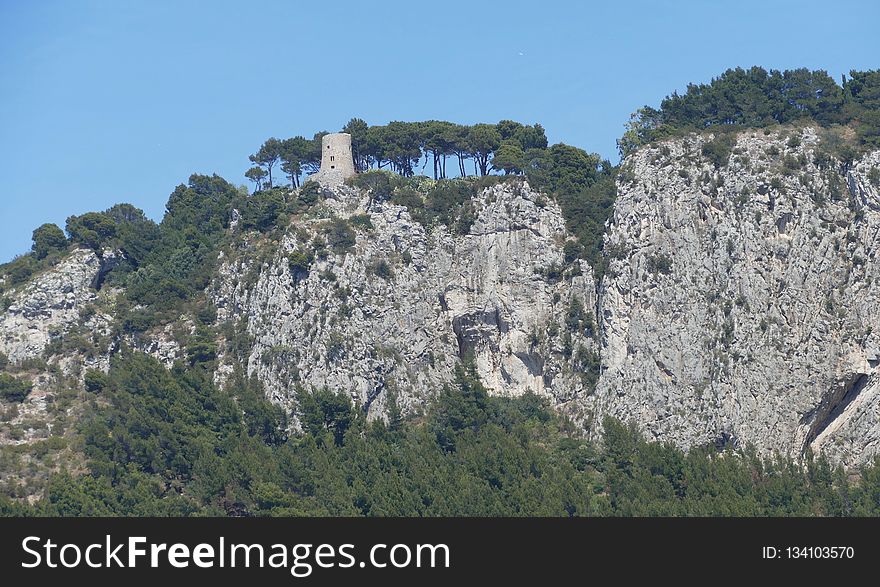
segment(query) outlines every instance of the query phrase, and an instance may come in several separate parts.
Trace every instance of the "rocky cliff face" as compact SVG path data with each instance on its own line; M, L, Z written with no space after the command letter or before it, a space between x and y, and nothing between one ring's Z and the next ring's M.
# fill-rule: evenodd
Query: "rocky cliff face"
M115 255L109 251L102 259L90 250L79 249L72 252L51 269L36 276L29 282L7 293L10 302L6 311L0 314L0 351L16 369L16 375L32 384L33 388L24 402L11 404L0 400L0 446L38 443L50 437L64 435L80 415L80 403L70 398L76 397L75 385L80 384L84 368L109 368L108 353L85 353L73 348L72 340L106 336L109 332L112 316L97 309L101 300L113 294L97 290L105 273L115 261ZM0 481L27 484L29 479L45 474L45 470L61 460L74 469L77 461L67 449L58 456L43 459L22 453L12 459L22 458L26 463L0 473ZM55 355L51 363L44 361L48 354ZM68 343L66 350L62 342L66 339Z
M86 305L96 300L98 295L97 285L113 254L108 252L108 261L103 261L92 250L77 249L49 271L37 276L18 290L13 292L10 305L0 317L0 351L6 355L11 362L16 363L40 357L51 340L62 336L82 320L81 312ZM93 320L92 327L99 327L98 321Z
M764 456L775 452L796 457L810 448L848 466L866 463L880 452L880 208L880 151L866 156L847 167L822 155L816 131L804 130L742 132L729 152L708 147L711 135L679 138L640 150L625 162L606 239L607 270L598 287L586 263L565 263L563 247L568 236L558 204L519 180L496 184L473 196L474 222L463 232L441 225L428 230L404 208L344 184L325 191L325 199L268 239L233 227L233 244L221 253L219 269L207 291L225 336L238 339L220 359L216 379L221 384L238 366L261 381L271 400L293 408L297 388L328 388L349 394L373 417L383 417L394 409L417 415L464 359L473 360L484 383L494 394L515 395L530 391L545 396L596 436L604 414L635 422L652 438L688 447L705 443L755 445ZM0 317L0 349L14 364L41 356L52 341L73 331L108 335L112 307L97 290L103 263L93 253L80 250L14 293L11 306ZM182 316L177 324L138 339L106 344L107 354L127 341L171 364L184 354L174 331L194 332L193 318ZM67 353L58 360L63 372L76 374L78 365L107 367L107 358ZM329 241L341 222L355 237L335 248ZM36 391L24 407L41 400ZM99 312L82 311L95 302Z
M484 191L475 199L476 219L467 234L454 234L443 225L429 232L401 206L372 200L368 194L343 186L336 188L322 210L298 221L264 260L247 248L224 260L211 294L221 320L246 323L254 344L246 360L247 371L264 382L271 399L290 405L296 385L346 390L373 415L382 415L393 401L405 413L415 412L451 378L455 365L464 357L472 358L484 383L495 393L515 395L529 390L564 402L579 396L584 388L572 352L564 352L558 321L572 303L591 309L595 303L594 279L589 269L565 279L548 278L546 269L561 265L565 230L559 208L524 183L498 185ZM356 242L349 252L318 255L307 271L291 266L290 256L310 254L330 218L347 219L360 218ZM584 352L595 344L583 329L564 338L566 347ZM557 329L547 334L549 324L557 322Z
M880 241L880 195L867 176L880 164L880 153L873 153L845 172L834 160L817 168L818 139L812 129L787 135L750 132L739 136L728 163L719 170L700 153L707 137L676 140L639 152L628 161L629 172L621 183L606 247L612 257L600 297L603 373L595 396L588 400L595 412L637 422L651 437L685 446L708 442L753 444L764 454L798 455L808 447L849 465L866 462L878 453L880 433L880 338L880 263L876 257Z

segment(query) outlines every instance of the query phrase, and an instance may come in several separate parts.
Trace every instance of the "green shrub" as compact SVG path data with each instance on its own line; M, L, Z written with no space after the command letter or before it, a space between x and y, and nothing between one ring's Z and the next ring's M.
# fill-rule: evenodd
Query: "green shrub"
M217 357L218 349L217 343L214 339L210 330L204 327L199 327L196 332L192 335L188 341L185 349L186 355L191 365L213 361Z
M37 259L42 259L46 257L51 253L65 250L69 243L63 231L56 224L47 223L42 225L33 231L32 239L33 241L32 250Z
M783 166L788 170L795 170L799 169L802 165L802 161L797 157L787 154L783 160Z
M717 169L727 165L736 139L732 133L716 133L715 137L711 140L703 144L701 152Z
M656 253L648 256L646 259L646 267L648 271L653 274L662 274L667 275L671 273L673 265L672 258L663 253Z
M8 401L13 402L20 403L24 401L30 393L33 387L32 383L21 378L17 378L7 373L0 373L0 397Z
M350 217L349 221L353 226L370 231L374 229L371 219L369 214L363 213L365 214L357 214Z
M595 323L592 313L588 311L578 296L572 296L565 318L565 324L568 331L574 333L580 333L588 337L592 337L595 329Z
M440 223L452 227L466 205L470 203L473 193L472 187L467 182L458 180L441 180L426 194L425 203L425 208L428 224Z
M587 386L588 390L592 391L597 383L599 378L601 363L599 355L593 350L581 346L575 353L573 359L573 365L574 371L580 375L583 383Z
M602 257L603 236L605 232L605 224L611 213L617 193L615 178L617 169L597 155L563 144L557 144L545 150L531 150L526 172L530 185L553 196L561 209L568 231L575 236L582 248L580 257L588 261L594 270L595 279L600 279L604 269L605 263Z
M311 251L301 251L297 250L292 252L288 255L288 261L291 273L296 280L308 274L311 266L314 260L314 253Z
M409 211L414 220L424 225L428 224L424 209L424 199L413 187L405 186L394 190L391 196L391 202L398 205L406 207Z
M469 234L471 228L476 220L476 212L472 201L468 200L462 204L457 220L454 225L453 229L456 234L463 235Z
M572 264L575 260L579 259L583 251L583 246L577 240L567 240L563 246L563 263L567 265Z
M287 206L285 199L285 190L277 188L260 191L246 199L240 210L241 215L240 222L241 228L246 230L250 229L262 232L266 232L276 227Z
M296 395L301 423L305 431L317 439L322 440L329 435L330 444L342 445L347 431L355 423L356 415L350 397L343 393L335 393L325 388L310 392L300 389Z
M0 267L0 275L5 275L7 279L2 287L8 288L22 283L26 281L43 266L36 258L34 254L26 254L18 257Z
M318 182L314 181L307 181L302 185L297 194L297 204L304 207L310 206L320 200L322 196L323 190Z
M84 386L87 391L94 393L99 393L105 389L108 383L108 378L106 374L99 370L95 369L88 369L84 375Z
M569 332L576 332L579 330L581 322L585 319L586 315L585 309L579 297L573 296L570 302L565 318L565 323L566 327Z
M217 320L217 308L211 302L204 302L196 309L196 318L201 325L206 326L213 325Z
M121 330L125 333L132 334L149 330L157 321L157 316L155 312L145 307L126 311L117 316L117 321L119 322Z
M345 183L361 189L370 191L373 198L377 200L384 200L390 197L393 189L393 185L392 181L394 177L391 173L379 170L373 170L357 174L347 179Z
M98 252L116 236L116 224L112 218L105 213L89 212L79 216L72 216L67 219L66 228L72 242L84 245Z
M386 260L382 259L375 262L370 266L370 272L378 277L387 281L392 280L394 276L394 272L390 265Z
M556 263L552 263L544 267L538 267L535 269L535 273L540 276L546 281L551 284L558 283L563 278L564 272L564 267Z
M351 250L356 243L356 235L354 231L346 220L339 218L334 218L324 230L329 245L336 254L345 254Z

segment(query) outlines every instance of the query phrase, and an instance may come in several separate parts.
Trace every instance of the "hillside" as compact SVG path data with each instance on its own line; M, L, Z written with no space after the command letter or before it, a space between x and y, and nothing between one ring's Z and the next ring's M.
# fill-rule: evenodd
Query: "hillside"
M796 110L732 98L727 111L711 93L744 78L768 96L775 77L731 71L708 86L669 98L630 127L620 167L565 144L548 146L541 127L507 122L466 128L436 121L365 128L349 123L359 174L332 187L299 178L314 162L314 140L267 141L255 155L254 195L215 176L194 175L172 193L160 225L127 204L69 219L65 231L48 224L35 231L33 252L0 268L1 480L9 512L34 502L30 513L124 513L131 502L139 513L487 515L491 514L875 514L880 422L877 255L880 235L880 155L872 133L871 76L854 75L849 85L829 87L821 76L779 75L834 96L798 103ZM409 140L427 164L434 160L433 178L414 174L414 155L398 155ZM474 163L472 177L446 177L446 158ZM260 174L281 161L290 175L289 187ZM741 114L710 118L710 109Z

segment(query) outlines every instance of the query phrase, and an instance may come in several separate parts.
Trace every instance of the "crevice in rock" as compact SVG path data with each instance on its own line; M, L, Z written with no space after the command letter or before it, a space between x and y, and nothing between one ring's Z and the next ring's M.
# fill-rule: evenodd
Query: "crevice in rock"
M655 358L654 360L657 367L673 384L677 384L677 378L673 372L661 361Z
M99 291L105 282L107 276L119 263L119 258L114 255L112 256L103 256L99 257L100 262L98 271L90 284L92 288Z
M482 232L470 232L469 234L473 236L486 236L500 234L511 234L516 232L527 231L538 237L542 237L541 232L529 225L512 225L507 228L498 228L488 229Z
M860 373L854 376L851 381L840 390L833 393L818 406L803 416L801 420L802 424L810 423L810 428L804 443L803 450L805 451L816 438L820 435L841 415L848 405L854 401L867 385L869 378L868 374Z
M600 379L602 372L602 351L604 347L603 343L605 338L604 325L604 321L601 317L610 318L612 314L606 309L602 309L603 303L602 284L604 277L594 283L594 293L593 318L595 326L592 338L597 341L596 350L600 360Z
M362 408L363 414L368 414L373 403L385 389L385 381L384 378L379 380L367 394Z
M544 368L544 360L539 354L535 353L517 352L513 354L521 361L528 371L530 375L537 377L542 376Z
M846 176L846 182L848 190L850 193L851 197L855 198L860 195L860 190L855 177L851 172L847 171Z
M502 335L509 331L510 325L502 316L498 307L493 309L471 314L453 317L452 326L457 339L459 350L459 358L464 361L470 359L478 346L487 346L490 351L497 353L499 349L494 333Z
M782 235L787 235L789 225L794 217L792 213L783 213L776 223L778 233Z
M457 340L458 352L458 359L464 362L472 356L474 349L474 345L468 339L466 331L467 324L466 317L462 316L455 316L452 321L452 328Z
M740 441L736 435L727 431L721 431L712 442L717 451L722 451L729 448L738 448L740 445Z

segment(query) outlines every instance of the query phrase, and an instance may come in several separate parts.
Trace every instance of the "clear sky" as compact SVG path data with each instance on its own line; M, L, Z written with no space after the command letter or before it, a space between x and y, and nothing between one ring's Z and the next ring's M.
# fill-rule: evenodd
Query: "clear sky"
M880 3L873 1L612 1L456 1L424 2L380 0L370 2L322 1L52 1L0 0L0 263L29 249L32 229L46 221L64 226L65 217L129 201L159 221L169 193L192 173L218 173L234 183L243 183L249 156L265 138L338 130L354 115L376 125L395 120L443 119L462 123L493 122L506 118L545 125L550 142L565 142L616 159L615 142L631 112L693 82L704 82L733 66L825 69L836 78L850 70L880 68Z

